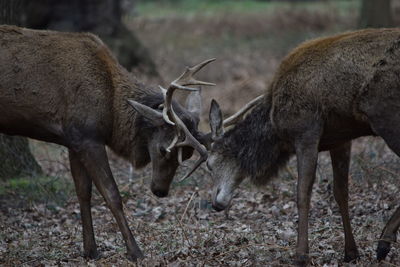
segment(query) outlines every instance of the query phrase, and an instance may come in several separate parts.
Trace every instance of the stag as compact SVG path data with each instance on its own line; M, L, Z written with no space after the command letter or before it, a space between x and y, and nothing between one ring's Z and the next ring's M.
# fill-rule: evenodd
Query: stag
M85 33L67 33L33 30L4 25L0 27L0 132L11 135L19 135L58 144L68 148L71 171L79 201L82 221L84 256L97 259L98 253L93 231L90 202L93 182L113 214L126 243L128 259L135 260L143 256L129 228L124 213L120 195L108 163L106 146L122 157L128 160L137 168L143 167L151 161L153 170L151 188L152 192L159 197L165 197L168 193L169 187L179 163L193 154L192 146L198 146L198 127L201 104L200 93L188 85L213 85L209 83L194 80L193 75L212 60L206 61L188 70L161 92L143 85L130 75L128 71L121 67L101 40L94 35ZM188 107L184 108L172 100L172 92L177 89L194 91L188 97ZM178 126L170 121L169 117L178 122ZM184 143L177 143L181 138L186 138Z
M309 262L308 227L308 216L319 151L329 151L332 161L334 181L333 191L340 210L345 234L344 262L355 261L359 255L353 235L349 217L348 204L348 178L351 147L351 140L361 136L381 136L394 153L400 156L400 64L400 29L367 29L314 40L306 42L294 49L281 63L266 93L252 108L243 119L236 122L234 126L224 132L224 123L218 103L213 100L210 111L210 124L213 138L207 161L207 166L215 180L215 186L213 192L213 208L219 211L226 208L230 204L234 190L247 176L256 184L266 184L294 154L297 158L298 180L297 184L298 234L296 253L296 263L304 266ZM389 252L391 243L396 241L396 234L400 225L400 206L394 213L386 225L380 237L377 249L377 260L383 260ZM236 116L243 117L240 111Z

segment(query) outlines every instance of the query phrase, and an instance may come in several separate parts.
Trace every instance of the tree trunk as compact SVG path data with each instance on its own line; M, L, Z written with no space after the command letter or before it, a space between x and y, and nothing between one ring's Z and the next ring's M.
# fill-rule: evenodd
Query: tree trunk
M25 176L36 176L42 173L41 167L40 167L31 153L29 146L28 139L26 138L15 136L9 136L0 134L0 179L5 180L9 178L13 178Z
M41 167L40 167L31 153L29 146L28 139L26 138L15 136L9 136L0 134L0 179L13 178L23 176L34 176L42 173ZM0 0L0 24L8 24L19 25L21 16L20 12L22 4L22 1L16 0Z
M22 5L22 1L18 0L0 0L0 23L2 24L6 24L19 25L20 23L20 9Z
M362 1L359 25L360 28L373 28L388 27L392 27L393 25L392 17L391 12L391 0L364 0Z
M97 34L111 49L117 57L119 62L130 71L133 69L138 72L150 75L159 78L156 66L152 60L146 48L142 45L137 37L130 31L126 27L122 22L123 10L123 6L127 7L126 0L26 0L26 19L25 26L38 29L51 29L60 31L83 32L91 32Z

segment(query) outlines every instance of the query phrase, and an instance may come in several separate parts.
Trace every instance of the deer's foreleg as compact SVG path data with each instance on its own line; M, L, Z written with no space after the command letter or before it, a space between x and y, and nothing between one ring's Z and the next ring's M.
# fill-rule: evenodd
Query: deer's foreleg
M125 241L127 249L128 258L132 260L144 257L136 242L128 226L123 210L122 202L119 191L111 172L108 162L108 160L105 148L103 144L98 144L91 142L86 142L77 153L81 161L85 167L97 188L105 200L116 220Z
M69 156L71 171L73 178L80 207L82 224L83 237L84 255L89 258L94 259L99 256L94 236L94 234L91 213L91 204L92 182L91 178L88 175L85 168L80 161L77 155L73 151L69 150Z

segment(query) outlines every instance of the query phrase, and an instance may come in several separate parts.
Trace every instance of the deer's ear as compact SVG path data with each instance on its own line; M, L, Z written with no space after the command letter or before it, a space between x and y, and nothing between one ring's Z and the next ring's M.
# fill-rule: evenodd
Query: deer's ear
M211 106L209 116L210 125L212 137L212 140L215 140L219 138L224 134L222 113L218 103L213 99L211 102Z
M128 100L128 102L137 112L148 120L155 126L160 126L164 124L165 123L161 112L157 110L147 106L139 103L133 100Z
M199 121L202 108L201 91L201 89L197 90L199 91L194 91L189 94L186 100L186 107L189 112L194 115L197 120Z

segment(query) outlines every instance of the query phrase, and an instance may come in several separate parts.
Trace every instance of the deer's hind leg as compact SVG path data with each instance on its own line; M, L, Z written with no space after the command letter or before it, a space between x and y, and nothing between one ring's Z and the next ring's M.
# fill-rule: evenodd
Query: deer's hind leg
M398 231L400 224L400 207L398 207L388 222L383 230L378 243L377 252L377 260L380 261L385 259L387 255L390 251L391 244L392 242L396 242L396 232Z
M373 130L384 139L387 144L391 149L395 153L400 157L400 117L398 113L396 114L387 114L387 116L383 116L377 121L373 125ZM387 255L390 251L391 243L396 241L396 235L398 230L400 226L400 208L399 206L385 226L382 232L378 243L377 250L377 260L381 261L385 259Z
M378 115L372 116L369 118L371 123L372 128L375 133L383 138L389 147L396 155L400 157L400 112L393 112L393 110L390 106L386 105L382 105L383 106L379 111ZM381 235L378 243L377 252L377 260L384 260L390 250L391 244L392 242L396 242L396 234L400 226L400 207L398 207L384 228Z
M330 152L332 162L334 181L333 180L334 190L334 195L335 199L338 204L342 219L344 229L345 239L345 251L344 262L350 262L357 259L359 255L357 249L352 230L350 222L348 204L348 178L350 161L351 147L351 142L347 143L334 149L331 149Z
M381 136L392 151L400 157L400 107L399 103L400 97L400 79L399 81L400 66L397 61L397 57L392 57L382 66L375 71L373 79L364 87L359 99L359 109L366 117L372 130L376 135ZM396 241L396 234L400 226L400 207L398 207L384 228L381 235L377 250L377 260L383 260L390 251L391 243Z

